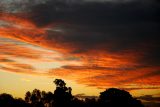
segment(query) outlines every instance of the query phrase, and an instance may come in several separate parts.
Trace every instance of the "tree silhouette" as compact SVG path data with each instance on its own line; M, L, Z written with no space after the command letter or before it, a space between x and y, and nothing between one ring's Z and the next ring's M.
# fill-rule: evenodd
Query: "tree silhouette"
M29 91L27 91L25 95L25 101L28 103L32 102L31 101L31 92Z
M42 95L41 101L42 100L45 107L52 107L53 106L54 98L53 100L54 96L52 92L48 92L42 91L41 95Z
M0 95L0 105L3 107L10 107L14 104L14 100L12 96L9 94L4 93Z
M12 95L4 93L2 94L0 94L0 107L32 107L30 105L26 103L23 99L20 98L16 99L13 98Z
M56 79L52 82L54 82L56 86L57 87L63 88L66 87L66 83L61 79Z
M18 99L14 99L14 105L10 106L13 107L30 107L32 106L23 100L24 99L19 98ZM6 107L6 106L5 105L5 107Z
M85 98L85 106L88 107L98 107L97 103L95 98L90 98L92 99L88 98Z
M122 90L114 88L109 88L111 89L107 89L106 91L100 93L100 95L99 100L102 106L108 105L110 107L143 107L143 105L137 100L132 97L129 93L129 92Z
M26 102L31 104L35 107L39 106L37 107L43 107L44 106L43 102L42 95L41 91L37 89L34 89L32 92L32 93L28 91L26 92L25 96L25 100Z
M66 83L62 80L60 79L56 79L54 82L56 86L56 90L54 92L54 96L55 106L58 107L69 106L72 99L72 96L71 91L72 91L71 87L66 87Z
M0 107L144 107L141 102L141 101L134 98L132 96L129 92L115 88L111 88L107 89L103 92L101 92L99 98L97 96L97 99L92 97L90 97L83 99L79 99L75 97L72 96L72 89L71 87L67 87L65 82L61 79L54 79L56 80L52 82L54 82L56 86L56 91L55 89L54 93L50 92L41 91L38 89L34 89L32 92L28 91L26 92L25 96L25 100L18 98L13 98L12 95L4 93L2 94L0 94Z

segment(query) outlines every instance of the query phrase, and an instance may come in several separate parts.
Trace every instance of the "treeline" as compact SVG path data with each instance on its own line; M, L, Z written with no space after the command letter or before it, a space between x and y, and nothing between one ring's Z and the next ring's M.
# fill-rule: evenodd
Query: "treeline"
M42 91L35 89L31 92L30 91L26 92L24 100L20 98L16 99L12 97L12 95L4 93L2 94L0 94L0 107L144 107L140 100L136 100L138 99L132 97L132 96L129 92L122 90L114 88L107 89L103 92L101 92L99 97L97 99L93 98L89 99L91 98L80 99L73 96L71 92L72 90L72 88L70 87L66 87L66 83L63 80L59 79L55 79L54 84L55 82L56 88L57 89L53 92L55 93Z

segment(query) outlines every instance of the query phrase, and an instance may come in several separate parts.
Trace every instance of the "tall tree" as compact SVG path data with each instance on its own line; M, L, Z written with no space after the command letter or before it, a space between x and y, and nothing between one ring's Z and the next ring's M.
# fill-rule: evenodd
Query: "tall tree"
M56 90L54 92L54 96L55 106L58 107L69 106L70 102L71 104L72 96L71 91L72 91L71 87L66 87L66 84L63 80L59 79L55 79L54 84L55 82L56 88Z

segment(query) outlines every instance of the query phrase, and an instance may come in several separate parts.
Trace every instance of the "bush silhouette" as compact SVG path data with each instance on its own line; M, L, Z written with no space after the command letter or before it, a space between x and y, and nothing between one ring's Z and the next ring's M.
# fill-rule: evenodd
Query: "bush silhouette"
M11 95L4 93L0 95L0 104L2 107L7 106L8 106L8 107L13 105L14 101L13 97Z
M0 94L0 107L31 107L29 104L22 99L21 98L17 99L14 99L12 96L12 95L4 93L2 94Z
M100 93L99 101L101 104L101 106L105 106L107 105L109 107L143 107L143 106L140 101L139 101L132 97L133 96L129 94L129 92L122 90L114 88L109 88L111 89L107 89L106 91Z

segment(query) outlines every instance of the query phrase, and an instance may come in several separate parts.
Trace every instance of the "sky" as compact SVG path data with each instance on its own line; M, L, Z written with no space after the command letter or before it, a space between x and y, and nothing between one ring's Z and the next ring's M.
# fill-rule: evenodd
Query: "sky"
M25 92L36 88L47 91L53 91L55 87L52 81L56 78L60 78L65 80L67 84L73 88L73 95L79 94L89 96L98 96L100 91L101 92L108 88L114 87L127 90L134 96L151 105L156 105L160 104L159 98L160 94L160 50L159 37L160 33L159 29L160 25L160 16L158 13L160 9L160 5L158 0L1 0L0 3L0 93L4 92L13 94L16 97L24 97Z

